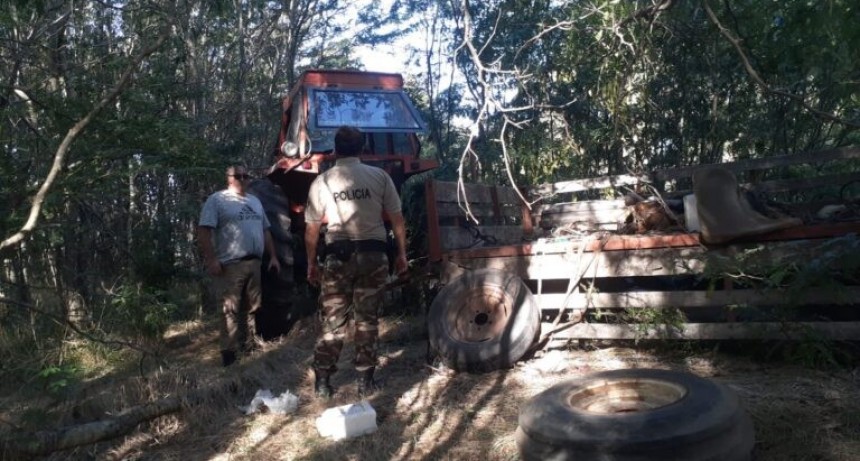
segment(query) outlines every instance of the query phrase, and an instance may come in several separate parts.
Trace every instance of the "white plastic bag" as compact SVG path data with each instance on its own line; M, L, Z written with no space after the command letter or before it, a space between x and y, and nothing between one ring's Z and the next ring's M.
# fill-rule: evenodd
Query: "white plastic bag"
M258 412L269 412L279 414L284 414L291 413L297 409L298 405L298 397L287 390L276 398L269 389L263 390L258 390L249 405L244 407L240 407L243 412L248 415Z

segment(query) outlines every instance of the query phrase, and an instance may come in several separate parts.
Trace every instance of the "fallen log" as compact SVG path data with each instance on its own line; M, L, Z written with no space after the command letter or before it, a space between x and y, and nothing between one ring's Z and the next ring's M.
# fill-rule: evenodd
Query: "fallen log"
M244 385L257 385L256 380L240 375L221 382L217 385L193 391L183 396L172 396L143 404L121 411L111 418L53 430L48 430L29 433L17 433L0 440L0 459L25 459L112 439L129 433L141 424L159 417L180 411L186 408L195 406L222 393L233 394Z
M174 396L138 406L122 412L112 419L91 422L76 426L68 427L53 431L40 431L2 441L2 459L17 459L27 456L47 455L54 452L111 439L126 434L142 423L161 416L176 412L182 409L184 399Z

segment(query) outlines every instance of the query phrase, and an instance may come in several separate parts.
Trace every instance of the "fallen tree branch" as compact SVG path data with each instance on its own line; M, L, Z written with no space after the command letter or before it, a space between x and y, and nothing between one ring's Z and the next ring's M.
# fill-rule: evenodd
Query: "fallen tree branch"
M251 385L258 385L252 378L247 378L241 375L236 375L229 379L224 379L209 387L190 392L184 396L172 396L139 405L122 411L111 418L59 429L25 433L17 432L0 441L0 459L19 459L45 455L56 452L112 439L129 433L141 424L165 415L179 412L186 408L197 406L220 394L235 393L236 389Z
M129 84L138 66L150 55L160 48L170 34L170 27L165 27L152 45L144 50L130 62L119 81L111 91L106 95L81 119L70 128L57 149L50 169L44 181L33 198L28 218L19 231L0 242L0 252L20 244L35 228L41 213L43 205L65 162L65 158L73 142L99 113L119 96Z
M23 456L34 456L50 454L54 452L111 439L126 434L142 423L158 417L179 411L183 405L183 399L176 397L170 397L129 409L109 420L97 421L54 431L41 431L2 441L2 454L4 459L17 459ZM200 402L199 395L194 401Z

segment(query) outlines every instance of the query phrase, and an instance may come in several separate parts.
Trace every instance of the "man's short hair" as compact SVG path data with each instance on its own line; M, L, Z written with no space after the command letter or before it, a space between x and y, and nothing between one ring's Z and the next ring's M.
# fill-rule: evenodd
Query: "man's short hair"
M361 154L363 150L365 142L365 137L363 133L355 127L347 126L341 126L337 131L334 138L335 144L335 151L338 155L351 156L356 156Z
M227 176L230 176L236 173L236 170L239 169L243 171L243 172L247 172L244 166L239 164L232 164L226 168L226 172Z

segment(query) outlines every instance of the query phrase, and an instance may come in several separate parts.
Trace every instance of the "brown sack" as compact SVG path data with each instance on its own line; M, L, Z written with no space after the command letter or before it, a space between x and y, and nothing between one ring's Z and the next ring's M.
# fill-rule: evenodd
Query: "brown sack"
M694 193L696 197L702 240L707 243L718 244L753 235L758 235L801 225L803 221L797 218L769 218L755 211L745 197L740 192L736 178L732 172L722 167L709 167L695 172L693 176Z

